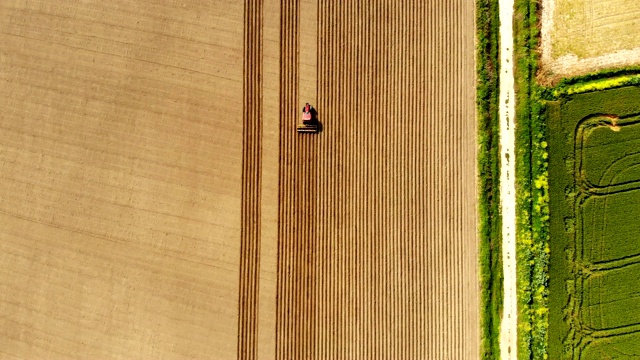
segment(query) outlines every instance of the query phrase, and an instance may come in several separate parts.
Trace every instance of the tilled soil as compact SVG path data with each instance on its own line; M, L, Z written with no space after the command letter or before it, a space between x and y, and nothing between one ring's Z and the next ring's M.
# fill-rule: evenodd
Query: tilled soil
M277 358L370 359L471 359L479 355L479 291L477 265L476 186L473 42L474 4L462 1L376 1L361 5L319 0L317 76L317 89L317 108L324 130L318 135L299 135L292 130L299 119L299 108L304 101L297 93L297 80L301 77L300 88L305 89L304 55L305 44L283 39L282 92L280 135L281 141L277 327ZM307 18L303 12L297 25L295 17L285 17L283 37L294 37L296 26L305 26ZM295 6L282 8L283 14L296 11Z
M80 2L62 1L3 1L0 19L0 317L0 357L36 358L200 358L214 354L219 358L234 358L236 353L242 147L242 64L243 8L241 2L143 2L130 0Z
M466 1L384 1L345 3L325 0L205 1L140 1L81 2L62 0L5 3L0 20L0 275L0 337L4 339L1 354L20 358L310 358L344 359L399 358L466 359L479 356L479 318L474 41L474 5ZM323 131L318 134L298 134L295 130L303 103L309 101L317 108Z

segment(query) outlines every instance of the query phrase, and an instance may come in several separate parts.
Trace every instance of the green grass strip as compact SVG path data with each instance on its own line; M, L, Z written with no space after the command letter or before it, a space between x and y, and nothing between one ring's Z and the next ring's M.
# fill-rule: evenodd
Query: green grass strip
M547 100L557 100L569 95L603 90L630 85L640 85L640 66L606 70L561 80L557 85L551 88L545 88L537 85L536 76L538 69L539 21L540 5L538 0L515 0L514 31L514 49L516 100L516 136L517 246L518 328L518 359L548 359L549 298L549 200L547 134L546 104Z
M501 244L501 221L499 205L499 134L498 101L499 91L498 87L499 65L499 25L498 0L477 0L477 95L479 152L478 156L479 178L480 257L482 291L481 296L481 359L500 359L499 344L500 324L503 296L503 283Z
M542 90L535 83L535 78L538 68L538 56L537 51L539 40L538 20L539 4L534 0L516 0L514 19L514 48L516 99L516 154L517 222L516 226L517 246L518 329L518 359L547 359L548 305L549 219L548 170L546 133L547 129L543 101L541 100Z
M550 90L554 98L559 98L563 96L582 93L598 91L614 88L630 85L640 85L640 75L636 74L626 75L611 78L597 79L565 86L560 86Z

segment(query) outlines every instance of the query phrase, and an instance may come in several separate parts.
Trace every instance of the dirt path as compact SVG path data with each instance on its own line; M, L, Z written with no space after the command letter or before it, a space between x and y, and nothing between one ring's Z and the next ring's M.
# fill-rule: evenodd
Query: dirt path
M502 239L504 286L503 318L502 318L500 339L501 345L501 358L504 360L517 358L517 314L516 269L516 239L515 226L516 222L515 177L515 128L513 120L515 116L515 101L512 46L513 48L513 0L500 0L500 42L501 64L499 104L501 164L500 187L500 193L502 216Z

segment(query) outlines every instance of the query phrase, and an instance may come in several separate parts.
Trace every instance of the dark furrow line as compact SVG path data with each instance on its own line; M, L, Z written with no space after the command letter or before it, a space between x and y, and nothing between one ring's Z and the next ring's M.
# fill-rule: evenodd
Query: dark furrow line
M390 303L392 307L392 316L391 320L393 337L391 343L391 354L398 355L399 349L398 343L402 336L400 332L398 321L402 315L399 311L398 305L403 303L400 296L398 267L400 260L398 257L400 231L399 216L401 216L400 205L400 196L398 196L398 185L402 170L399 166L401 159L399 150L401 145L400 132L398 128L401 124L392 122L392 154L399 156L392 156L392 169L393 175L391 194L396 194L393 196L392 207L394 216L391 225L393 230L391 243L392 247L391 251L393 271L391 295ZM393 14L391 18L391 27L393 34L393 43L396 47L396 51L394 51L391 63L392 69L392 86L391 109L392 115L390 119L398 119L400 115L399 107L402 81L400 69L402 66L401 52L402 54L400 30L400 0L392 3Z
M342 175L340 166L342 165L341 148L336 144L340 144L342 133L342 120L340 113L341 90L339 85L342 84L342 73L339 64L335 60L339 51L338 41L341 40L339 34L342 32L340 26L341 20L338 16L341 12L340 8L341 4L334 2L330 15L333 21L331 29L333 30L331 35L332 41L331 46L332 52L331 65L331 69L337 69L332 77L332 83L329 85L332 89L332 105L331 110L333 117L333 121L332 126L334 130L332 138L333 138L335 159L332 165L336 172L336 179L333 179L334 199L339 199L343 200L343 195L341 191L340 182ZM332 257L333 269L331 303L334 311L332 311L332 335L331 339L332 347L332 358L339 359L342 345L339 340L343 338L340 333L342 326L340 322L341 316L340 279L343 279L342 270L342 260L338 257L342 254L341 247L342 235L340 232L340 225L342 221L341 202L333 203L334 211L333 235L331 247L333 252Z
M458 182L453 182L449 187L449 207L450 221L448 222L449 232L451 232L450 252L448 272L448 286L451 290L448 294L448 302L451 304L456 304L454 301L459 283L456 278L457 268L457 260L458 254L457 250L459 238L459 234L454 227L457 220L458 219L456 209L457 200L456 193ZM456 84L457 74L455 63L457 62L457 33L453 31L448 34L448 40L451 45L448 68L452 70L451 78L448 82L448 93L455 97L458 93ZM459 312L449 310L451 322L449 322L447 331L453 335L451 340L448 344L448 352L456 357L458 349L454 346L457 341L459 332L455 330L455 326ZM455 168L457 159L455 156L455 149L459 146L456 142L456 146L447 146L447 157L450 159L449 174L448 178L452 179L455 175ZM459 119L455 110L451 115L451 125L448 130L446 140L451 143L455 143L454 139L456 139L455 133L456 125ZM456 16L456 4L457 0L453 0L448 5L450 17L455 20Z
M441 138L440 130L442 123L447 120L441 112L442 108L440 105L442 103L441 78L439 74L445 70L441 68L441 61L435 61L436 74L439 75L434 76L436 84L435 89L436 92L435 97L434 111L436 115L435 118L434 144L435 150L434 152L435 162L446 166L442 162L440 142ZM436 208L434 211L436 215L435 226L436 230L435 237L435 259L434 263L436 266L432 268L431 275L436 288L436 293L438 298L442 298L443 289L440 275L436 270L443 268L442 258L439 254L444 254L441 229L442 225L444 208ZM438 358L442 358L442 353L440 345L442 342L442 334L444 330L441 323L442 319L436 318L435 325L436 334L435 338L434 351ZM441 174L438 171L435 176L434 190L435 194L435 204L442 204ZM433 43L444 47L439 49L443 54L446 54L446 43L441 40L442 33L436 32L436 36ZM437 8L435 14L435 28L441 28L440 13L441 9ZM438 301L433 312L437 314L442 314L442 301Z
M447 310L450 303L450 294L448 284L450 283L450 242L444 239L451 240L448 236L448 223L450 220L450 210L447 204L450 194L450 189L446 185L447 181L450 177L450 161L448 157L448 147L446 143L447 129L444 125L445 121L447 125L452 121L450 109L446 104L445 94L450 95L450 77L440 76L440 83L442 87L440 106L443 108L443 122L440 127L440 135L438 145L440 152L443 165L442 175L440 185L440 202L442 207L441 211L446 215L439 221L440 235L442 242L442 250L441 254L448 254L449 256L440 256L441 265L440 269L446 269L441 276L441 295L444 300L440 302L439 311L440 314L446 314L447 319L441 319L440 324L441 331L438 344L441 358L448 354L445 340L448 333L447 323L451 320ZM450 39L450 32L443 33L444 51L445 57L442 62L443 71L449 71L451 46ZM449 4L448 3L440 10L449 17ZM439 22L444 23L444 15Z
M348 45L347 77L345 93L348 94L344 109L346 130L345 128L346 138L351 140L345 144L346 178L349 179L346 189L347 193L346 201L348 205L346 209L347 225L346 230L347 266L347 278L352 280L345 283L345 292L348 296L347 301L348 327L346 346L346 358L357 358L357 350L355 346L357 342L357 330L359 318L355 302L357 298L357 276L355 266L354 247L357 246L355 217L356 211L356 184L358 180L355 175L354 157L358 156L355 151L357 140L355 130L361 126L359 111L355 112L356 100L359 90L355 82L356 78L357 66L359 39L355 30L358 21L355 12L355 2L346 2L346 12L342 15L353 20L347 21Z
M381 182L377 180L382 178L382 161L375 161L374 165L376 184L373 188L375 191L376 207L372 210L375 215L371 218L375 219L374 226L374 231L375 237L372 241L372 247L370 251L373 260L371 266L371 274L373 286L373 293L376 299L380 299L380 277L378 271L381 267L380 256L380 252L377 247L376 240L381 240L382 236L381 232L382 216L383 212L379 210L383 201L382 188ZM375 324L370 346L373 350L373 359L381 359L382 355L380 337L380 305L377 301L369 303L374 304L372 312L372 323ZM381 105L380 96L374 96L372 102L372 113L375 132L371 137L377 139L376 134L382 134L382 120L379 115L379 110ZM380 29L379 22L380 14L379 5L377 2L374 7L374 15L370 18L375 20L372 27L374 29L373 44L374 49L380 49ZM379 94L382 90L380 76L382 72L382 56L375 56L372 52L373 62L373 72L379 76L374 77L374 88ZM383 145L376 140L375 159L383 159L382 149Z
M412 165L414 171L411 181L413 193L414 191L412 204L415 209L411 228L416 229L412 234L412 255L417 258L418 265L413 270L413 278L417 279L413 293L416 309L417 319L414 319L412 331L414 332L416 339L426 339L421 327L424 322L424 299L420 296L425 281L421 274L421 270L424 265L424 258L423 243L419 242L420 235L424 233L424 224L418 220L422 213L422 209L419 203L421 198L419 190L416 188L422 181L419 173L422 166L418 160L420 156L421 152L418 145L420 142L420 127L416 126L420 119L417 108L413 108L412 115L413 120L411 130L413 134L410 151L414 154ZM424 65L422 62L425 56L423 49L420 45L420 41L424 31L421 26L424 23L420 20L421 8L425 7L421 1L413 13L413 20L415 27L412 47L418 50L418 56L414 66L418 82L423 81L424 75L422 71ZM426 356L423 345L425 341L418 341L414 348L414 353L416 358L423 358ZM414 98L416 104L422 104L420 94L422 87L417 83L415 90Z
M319 216L316 220L319 229L317 239L319 250L317 256L318 262L316 267L317 274L315 286L317 307L316 310L316 321L314 329L315 335L315 358L322 358L325 352L326 344L323 340L322 335L322 327L326 322L326 303L323 290L327 281L326 273L327 235L327 222L329 205L326 200L327 198L325 192L328 187L326 176L320 178L319 185L316 190L320 199L317 206ZM321 56L324 52L326 48L326 8L323 0L318 0L317 10L318 20L317 35L318 33L317 44L316 63L318 63L316 93L320 111L325 111L327 106L325 91L326 84L324 75L326 72L326 67L325 56ZM327 154L329 150L324 141L318 141L319 165L318 176L325 173L330 170L327 165ZM326 125L326 116L321 119Z
M330 183L328 177L322 177L322 185L319 190L322 199L321 206L323 210L319 220L321 224L322 234L320 239L322 247L321 260L322 258L320 280L318 283L318 293L321 294L320 309L320 314L317 326L317 336L319 340L318 347L318 357L326 359L328 345L327 341L327 337L323 335L321 326L328 323L328 317L327 308L329 303L326 290L329 277L328 278L330 264L328 260L330 251L329 246L330 241L328 233L329 226L331 219L329 214L330 204L328 200L330 197ZM319 34L318 60L319 68L318 72L319 86L318 90L319 108L323 115L322 118L323 124L328 125L329 103L326 95L329 84L328 67L327 56L320 56L329 52L327 40L329 33L330 24L327 18L328 10L327 3L323 0L319 0L319 6L318 12L319 16ZM320 174L324 174L329 171L330 167L331 159L330 149L332 149L330 142L331 136L327 140L327 146L324 146L325 142L319 142L323 145L321 148L322 165ZM330 131L326 128L324 136Z
M405 60L405 38L404 33L406 26L404 19L404 1L398 1L396 5L396 23L394 27L397 47L394 61L396 90L394 94L394 119L401 119L405 121L396 121L393 127L395 132L394 151L395 165L396 169L393 193L396 194L395 199L396 208L394 225L395 231L394 237L395 273L394 288L395 300L394 307L395 313L394 324L396 335L393 354L399 357L407 357L403 354L405 337L403 323L405 316L404 312L406 304L405 291L403 287L403 245L406 241L404 223L404 219L408 216L405 202L403 184L407 169L403 166L405 162L404 154L405 132L404 128L407 120L406 111L403 107L403 102L407 100L405 89L409 79L404 78Z
M434 292L434 284L431 276L434 262L435 246L436 245L432 244L428 256L428 261L424 275L428 285L425 289L424 296L428 299L427 318L423 326L429 339L435 339L434 322L434 305L433 296L428 296ZM423 221L433 224L432 219L434 213L435 201L433 201L435 192L434 163L432 152L427 151L427 147L433 146L433 131L426 131L428 141L424 151L428 160L426 169L427 175L426 182L431 185L426 197L427 213L423 219ZM427 83L432 84L435 71L434 66L434 55L435 51L427 45L434 43L435 31L428 31L423 46L429 49L427 58L429 71L426 78ZM428 104L427 121L439 121L434 113L433 94L433 87L429 87L429 95L424 100ZM423 15L431 24L433 21L431 17L434 11L433 8L433 1L426 3L429 7ZM427 239L435 239L435 231L434 226L430 226L427 235ZM427 348L427 354L434 354L434 343L430 341Z
M412 111L409 107L405 106L406 102L403 102L403 107L407 120L402 128L404 134L403 149L405 156L405 165L403 191L405 195L403 198L404 202L404 206L407 210L406 214L403 218L404 225L402 229L405 235L401 242L404 256L399 257L404 269L401 274L403 281L402 288L405 289L404 294L404 307L403 326L404 338L401 347L404 351L404 357L409 358L415 358L415 344L413 340L415 335L411 330L411 324L415 319L415 305L412 298L414 279L409 259L413 259L413 253L410 251L413 240L413 231L411 225L411 219L415 216L413 207L411 206L410 185L411 187L410 178L414 171L414 168L410 166L412 155L409 151L412 134L411 124L413 120L411 115ZM412 32L412 27L415 22L410 21L415 9L413 4L408 5L403 3L405 6L402 12L404 15L404 22L408 25L404 27L403 42L407 51L414 51L419 54L417 50L409 45L414 38L408 34ZM406 93L410 103L414 102L412 93L415 82L414 73L410 72L414 59L412 56L404 63L404 81Z
M407 312L412 316L405 319L405 327L407 334L407 347L408 357L413 358L418 358L417 346L415 339L419 339L415 326L419 318L418 306L418 300L415 296L415 286L420 282L415 271L415 264L408 259L416 259L418 252L414 250L415 240L415 233L416 225L414 221L417 210L415 206L415 194L412 193L412 188L415 183L414 178L417 168L414 162L417 154L413 151L413 146L416 142L415 140L416 130L414 126L416 119L415 114L415 107L409 107L407 116L409 120L407 124L407 141L405 144L405 151L407 155L407 166L410 170L405 178L405 187L407 206L409 209L409 215L405 222L406 226L406 233L408 238L406 242L406 252L407 256L403 259L406 271L405 280L405 285L407 288L407 302L409 306ZM407 41L408 47L416 52L418 59L422 55L419 48L416 47L417 27L418 23L415 18L419 4L411 4L412 9L406 16L409 24L407 33L416 34L413 36L409 36ZM406 75L410 80L408 88L411 103L417 103L415 94L417 89L417 83L420 79L415 76L419 73L415 67L416 60L413 57L406 67Z
M237 353L238 359L255 359L257 342L258 282L261 215L261 193L261 155L262 133L262 81L261 77L262 69L262 1L247 1L245 5L245 10L244 57L244 80L243 94L244 98L243 125L243 158L242 171L241 220L243 225L241 229L240 266L239 272L238 329Z
M287 136L292 148L290 155L289 173L293 176L294 186L292 192L292 197L289 210L293 213L292 217L295 221L288 240L293 245L293 249L289 254L293 271L292 282L288 288L291 307L289 312L294 315L288 319L290 332L289 337L294 358L302 358L300 337L301 333L301 316L300 309L301 305L298 297L301 291L301 246L300 242L301 234L301 210L304 211L300 200L302 187L300 184L302 179L296 170L300 167L300 144L296 141L297 134L291 130L298 119L299 70L299 0L291 1L292 8L290 12L291 22L289 38L291 42L291 86L289 102L287 107L288 113L287 121L288 127Z
M416 172L413 184L416 195L416 205L419 211L415 219L419 225L415 240L416 244L415 248L418 255L418 260L420 265L417 270L418 286L416 290L416 295L419 298L420 304L418 313L419 317L415 324L416 331L418 335L417 339L428 339L428 335L425 331L424 325L426 322L426 313L427 301L424 296L426 280L424 274L425 265L427 260L425 254L428 250L423 239L428 230L425 226L426 222L422 220L425 211L424 196L422 196L419 188L420 184L429 184L425 177L425 169L427 162L423 160L423 154L425 151L421 148L422 140L426 138L423 133L424 127L420 126L421 120L424 117L416 107L414 114L415 121L414 130L416 134L414 138L414 147ZM416 48L420 49L420 54L417 65L418 71L418 79L423 82L426 82L426 74L425 70L427 65L425 61L427 55L423 43L426 30L423 26L426 22L421 20L426 18L424 17L426 6L424 2L420 2L420 11L416 11L416 20L419 24L415 41ZM418 341L418 355L421 359L427 356L425 343L427 341ZM424 104L424 86L420 86L417 95L417 104ZM428 187L425 191L429 191Z
M312 275L309 280L312 291L312 305L310 311L312 315L312 322L310 326L310 331L312 335L310 336L311 348L310 353L308 358L317 358L318 348L318 331L317 327L319 316L318 286L320 257L319 258L320 248L319 244L322 234L322 227L316 214L322 214L322 210L319 206L320 202L318 198L321 190L318 185L320 183L318 177L322 170L321 155L323 151L320 141L315 141L314 152L314 158L315 172L312 176L313 185L311 187L314 199L313 208L309 215L313 228L309 230L312 234L313 244L312 258L313 262L312 271ZM316 26L315 32L316 36L316 56L315 61L316 67L315 72L316 76L315 83L315 92L316 104L313 105L317 107L320 99L319 82L319 55L320 41L319 37L320 31L319 0L316 0L315 6Z
M338 291L338 301L339 315L337 332L338 338L336 342L338 347L338 359L347 359L346 347L345 342L348 323L347 318L347 314L345 310L347 301L345 291L346 282L339 280ZM346 67L347 69L348 53L344 54L342 71L338 72L340 76L339 85L340 100L337 104L338 108L336 111L340 127L336 138L342 142L346 131L346 124L344 117L346 98L345 84L347 76ZM345 174L347 170L344 165L345 161L344 146L341 146L338 159L337 165L341 167L340 176L341 180L338 185L339 193L339 216L345 223L346 211L346 192L347 186ZM337 239L339 245L338 249L339 265L339 279L345 279L347 269L345 256L346 250L346 226L339 227L339 235ZM340 10L335 16L340 20L338 23L338 34L341 34L342 40L348 35L343 17L346 10L346 6L345 2L341 2L339 6Z
M456 182L455 187L456 196L454 197L456 226L455 231L457 235L456 248L456 256L454 260L457 263L464 264L462 244L463 241L461 224L462 220L462 215L460 209L460 205L463 200L460 195L461 184ZM456 104L455 108L462 109L461 76L460 60L462 55L459 50L461 47L460 37L461 32L456 32L456 44L454 52L454 59L456 59L455 73L455 79L454 83L457 89L456 94ZM454 278L457 285L452 301L457 304L461 304L460 298L461 290L464 280L460 275L463 266L454 268L455 275ZM460 330L456 332L457 336L452 346L463 343L461 337L463 329L462 316L458 311L456 318L457 321L453 324L455 328ZM454 175L458 178L462 176L462 172L460 171L461 155L459 151L462 144L455 148L453 157L458 160L455 162ZM455 126L454 139L462 139L460 131L462 117L459 112L456 117ZM457 24L460 20L460 3L455 0L456 13L455 20ZM458 356L463 356L462 347L458 345Z
M369 139L371 119L370 116L370 96L365 95L371 93L370 82L371 76L370 72L371 66L370 61L370 33L369 22L364 22L359 24L360 25L358 30L360 38L364 38L360 67L366 72L365 80L363 83L363 90L360 94L359 98L359 102L362 106L363 111L361 123L367 127L358 138L360 142L359 150L363 153L358 158L358 167L363 169L364 177L367 181L360 181L358 204L364 216L360 216L359 226L363 235L363 239L364 245L362 251L358 252L361 260L359 262L363 265L361 268L360 295L359 295L362 320L360 332L360 358L370 359L369 346L366 346L371 343L369 333L366 329L371 329L372 325L370 321L370 312L364 309L369 309L369 304L371 300L369 297L371 285L367 274L371 274L370 259L367 255L369 252L371 237L369 228L369 224L365 219L371 219L371 207L367 206L366 199L369 199L367 187L374 176L370 171L368 164L369 158ZM370 18L368 11L369 7L359 3L358 10L359 17Z
M294 305L291 286L297 284L286 281L296 274L295 268L296 262L290 256L295 250L295 244L292 244L292 235L296 225L282 219L290 219L296 214L291 210L295 200L295 193L291 186L292 177L291 168L291 155L295 153L291 139L291 128L295 115L295 89L297 76L296 57L293 39L296 34L296 20L295 1L289 0L282 0L281 5L281 62L280 66L281 80L280 123L280 137L282 152L279 168L281 183L279 190L279 203L280 209L279 224L278 248L282 250L278 254L279 267L278 272L278 287L277 302L278 312L276 337L280 337L277 342L276 357L280 359L287 359L292 350L292 335L296 332L288 315Z
M433 293L433 282L431 277L434 251L427 252L427 262L424 271L424 277L428 286L425 287L423 294L428 303L427 305L425 322L422 327L425 332L425 338L429 339L433 339L433 322L433 296L429 296ZM428 71L424 80L429 84L433 84L433 51L430 50L430 44L433 43L433 34L432 27L428 27L427 35L423 41L423 45L427 50L425 57L427 62L426 67ZM426 183L433 186L434 182L431 150L434 146L429 146L425 151L427 160L425 171ZM427 214L423 220L430 223L431 218L434 211L433 192L433 188L429 193L424 196L424 200L427 208ZM433 109L433 103L429 100L430 90L428 94L423 95L423 100L427 105L426 117L425 121L430 126L434 118ZM433 12L431 2L427 2L425 11L422 15L425 21L431 23L432 20L430 16ZM435 144L433 137L433 132L425 129L423 132L428 140L428 145ZM434 354L433 342L429 341L426 347L426 354ZM433 226L429 226L426 236L427 239L433 239L434 235ZM427 89L431 90L431 87Z
M333 27L330 6L331 1L319 0L323 5L321 6L324 26L322 30L323 38L323 47L318 49L318 53L327 55L319 57L324 65L319 73L325 80L321 89L319 89L320 94L327 94L323 99L323 118L326 129L324 134L327 138L327 145L325 149L327 153L321 154L325 157L324 166L326 171L332 171L333 157L333 124L329 122L333 119L328 116L333 113L331 106L331 101L330 85L332 82L332 72L329 71L331 63L331 48L329 40L332 36L331 30ZM333 238L332 225L334 212L330 200L333 196L333 184L330 177L325 177L325 185L322 190L327 194L324 197L324 203L327 208L326 217L322 219L325 231L324 242L324 276L322 284L323 300L324 305L323 310L323 318L324 322L330 330L333 323L330 312L331 304L330 299L330 279L333 279L332 274L333 267L331 262ZM330 359L330 339L325 330L322 337L323 342L322 347L322 354L324 359Z
M348 127L347 135L349 139L354 139L358 135L354 133L355 128L360 124L359 114L354 111L355 106L353 97L357 96L358 88L355 84L358 51L352 51L349 51L348 71L347 94L350 94L345 110ZM348 206L348 229L347 240L348 271L347 276L357 284L357 276L355 272L354 249L356 245L355 221L354 217L356 209L355 206L355 201L357 194L355 194L355 183L358 181L349 181L347 202ZM345 285L350 287L344 292L349 295L347 307L349 315L348 330L348 342L349 346L347 352L349 358L357 357L357 352L353 345L357 340L357 336L355 331L358 324L358 316L354 301L357 296L357 287L352 283L345 281ZM348 26L349 42L348 40L349 47L353 49L359 42L355 28L357 22L357 18L354 13L354 2L346 2L347 8L345 15L352 20L347 22ZM356 179L354 171L356 170L353 164L354 157L358 156L354 150L355 140L351 140L346 148L347 170L347 180Z
M281 4L281 13L280 54L281 61L280 68L281 79L280 82L280 130L281 148L283 148L282 157L286 157L290 152L289 143L286 138L287 129L286 128L287 124L285 119L286 113L286 108L284 104L290 103L287 98L289 90L288 82L284 79L290 74L289 70L290 68L287 50L288 50L289 34L286 27L289 26L290 19L289 18L290 7L287 0L283 0ZM280 287L277 297L282 298L282 302L279 306L279 315L276 320L279 326L277 335L283 339L277 349L282 351L279 354L278 359L284 359L283 353L288 350L287 343L288 334L287 327L286 316L289 305L286 289L287 283L280 280L280 276L278 276ZM280 201L280 207L284 210L280 216L280 220L289 218L289 191L290 175L287 166L287 160L280 158L280 167L284 182L279 191L284 192L283 197ZM288 261L289 248L288 238L284 235L289 233L290 223L284 221L283 232L278 235L278 244L284 250L278 254L278 260L283 262L283 270L279 270L277 274L284 272L287 276L290 272Z
M302 243L305 226L305 216L307 201L306 186L307 154L301 150L306 150L306 138L299 139L291 130L290 136L294 149L292 156L293 166L290 173L294 174L295 184L294 190L295 196L292 203L292 211L294 211L295 229L292 241L295 247L292 258L295 263L294 270L293 284L291 294L294 316L291 320L293 327L293 334L294 358L299 359L305 358L304 353L305 326L306 320L303 312L305 304L304 300L306 268L304 262L306 244ZM296 114L298 116L300 73L300 60L299 56L300 46L299 34L301 29L299 25L300 13L299 1L296 1L295 16L296 24L292 27L293 31L292 38L294 43L295 61L293 62L295 81L294 91L291 104L295 111L293 119L297 123Z
M330 143L332 151L330 166L337 172L336 165L338 161L336 141L339 133L339 128L337 112L337 99L339 99L336 85L339 84L336 71L330 71L336 67L335 62L338 36L335 31L337 27L336 22L336 2L328 0L329 6L328 16L329 18L328 34L329 40L328 46L329 52L329 58L326 71L330 74L328 86L329 105L327 110L332 115ZM337 283L339 279L337 261L338 235L335 229L337 228L338 208L336 203L329 205L333 208L330 226L332 235L329 241L328 247L330 251L330 282L327 287L329 291L327 298L330 302L329 324L330 332L327 340L328 344L327 355L326 359L334 359L338 358L337 319ZM337 183L339 176L331 177L331 200L338 198Z
M463 235L462 221L461 204L463 200L460 193L462 187L460 181L454 184L456 194L454 197L454 218L456 222L455 230L456 238L455 244L457 248L455 252L454 264L462 264L462 266L454 266L454 280L457 285L452 300L455 305L462 306L461 289L464 284L464 279L461 275L465 262L462 256L463 252L462 244L464 239ZM463 94L461 91L463 85L461 77L462 72L461 65L462 54L460 50L463 44L460 42L462 33L461 29L455 32L456 40L454 50L454 57L456 64L454 73L455 79L454 83L457 88L455 99L456 99L455 109L463 109L462 98ZM456 311L456 321L452 325L453 329L458 329L455 331L456 337L450 346L457 350L457 356L460 358L464 357L463 348L463 340L464 324L462 321L462 314ZM454 153L453 158L457 160L455 163L454 174L455 178L462 178L461 163L462 155L459 150L464 144L454 147ZM456 117L454 136L451 137L453 142L458 143L457 139L462 139L461 126L462 116L459 112ZM461 24L461 11L460 2L457 0L453 2L456 9L454 19L454 23Z
M349 261L349 243L350 239L349 234L350 220L349 218L350 186L348 157L349 145L343 141L349 136L348 131L349 127L348 116L349 99L347 98L347 94L351 95L349 88L349 84L351 53L348 46L352 43L351 34L349 27L353 22L342 20L350 18L348 5L352 2L342 2L339 15L342 38L343 42L342 47L344 54L341 75L340 89L341 97L339 112L341 128L341 147L339 164L342 165L342 173L341 180L339 185L342 192L341 201L341 217L343 220L343 225L340 229L342 233L338 239L341 245L339 252L341 256L341 279L351 279L349 275L350 266ZM340 359L350 359L349 346L351 341L350 334L350 328L351 322L349 308L351 304L350 299L349 282L340 280L340 302L339 306L341 310L340 325Z
M451 113L450 107L446 106L444 109L444 119L446 119L447 126L442 126L442 135L439 143L442 150L444 165L442 188L442 200L443 212L447 215L442 221L442 239L454 240L449 234L449 226L451 219L451 209L449 205L449 200L451 197L451 190L445 179L451 179L451 159L449 155L450 146L447 143L449 132L450 123L455 121ZM443 254L448 254L448 256L442 256L443 268L446 271L441 275L443 285L442 292L444 300L441 305L441 312L447 316L447 321L442 321L442 333L441 340L439 345L442 356L447 355L451 356L450 348L446 342L446 338L445 334L450 334L449 327L452 320L447 305L451 303L451 241L443 241ZM451 72L451 32L444 33L445 53L445 57L443 63L445 69ZM441 79L443 86L443 94L453 95L451 92L451 74L445 80L443 75ZM443 13L447 16L451 15L450 2L443 7ZM444 96L441 104L445 104Z
M385 235L382 241L383 247L383 279L382 283L383 307L381 310L382 314L382 322L384 334L392 334L390 326L392 314L388 307L390 302L387 298L387 286L390 282L388 276L389 252L386 247L389 242L389 228L384 226L383 231ZM390 52L385 52L385 62L387 66L387 70L384 75L385 84L384 89L386 92L384 97L385 103L383 107L385 114L381 118L385 126L385 130L388 130L388 125L385 121L391 117L389 111L390 107L389 94L392 90L390 87L389 74L388 70L390 61ZM391 174L390 167L390 161L385 161L385 187L385 205L383 209L389 209L384 212L385 218L381 225L390 224L391 216L390 196L391 192L388 187L391 183L390 178ZM383 337L380 340L383 350L383 357L390 353L389 348L391 344ZM388 48L388 27L383 27L384 31L384 43L383 48ZM385 150L389 148L389 141L391 134L384 138ZM381 20L390 18L388 5Z
M315 238L316 245L315 281L313 282L315 307L314 312L315 320L313 328L314 337L313 342L314 349L313 353L317 359L322 352L323 346L321 339L321 330L320 326L323 322L324 301L322 301L322 286L326 280L324 268L325 260L325 245L326 231L325 224L323 220L327 216L326 211L326 196L322 193L322 189L326 187L325 178L319 176L326 171L325 143L319 140L317 145L318 157L318 179L316 188L313 190L317 192L317 199L315 213L318 217L314 220L317 231ZM324 80L323 76L324 70L324 57L319 55L324 48L324 36L323 32L325 27L324 18L324 11L322 1L318 0L316 13L317 17L316 62L317 66L316 79L316 94L318 111L322 111L326 108L324 94L321 89L324 85Z
M448 293L447 300L449 304L454 304L455 295L458 284L455 277L456 271L454 264L456 264L457 252L456 252L458 236L453 227L456 220L456 197L455 193L458 182L454 182L448 186L448 196L449 202L448 206L449 218L448 225L451 241L449 243L449 253L452 255L448 257L447 274L448 288L451 289ZM451 69L450 79L447 83L448 89L447 93L453 96L457 95L456 88L456 69L455 67L457 43L455 39L457 33L453 31L448 34L448 42L450 45L449 56L447 68ZM447 352L455 356L457 350L454 345L456 341L458 333L453 325L456 323L456 319L459 312L448 310L450 321L447 325L447 332L453 335L452 340L447 343ZM448 178L452 179L455 175L454 171L457 158L454 157L454 150L458 145L456 142L456 146L447 146L447 158L449 159ZM446 141L450 143L454 143L455 125L458 120L456 112L452 110L451 115L451 122L447 132ZM451 18L455 19L455 4L457 0L448 3L448 12Z

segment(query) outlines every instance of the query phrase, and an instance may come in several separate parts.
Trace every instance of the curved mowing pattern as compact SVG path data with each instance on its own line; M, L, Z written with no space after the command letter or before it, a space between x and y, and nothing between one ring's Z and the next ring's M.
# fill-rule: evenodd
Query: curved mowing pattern
M318 134L297 134L294 128L299 116L300 46L296 31L306 24L296 1L282 2L281 58L281 138L278 285L277 359L462 359L478 357L479 345L476 204L475 119L474 96L474 7L472 1L395 1L343 2L322 0L318 1L318 33L317 108L324 130Z
M614 90L572 96L551 107L550 181L551 187L551 226L552 230L550 304L550 358L560 358L561 347L565 358L588 359L627 358L640 356L640 287L637 280L640 275L640 249L638 239L640 225L636 216L640 206L640 109L637 104L640 97L640 88L628 87ZM566 295L564 304L559 302L562 293Z
M629 214L635 213L640 205L640 158L637 151L640 140L640 117L620 118L614 115L595 115L582 120L578 125L576 133L575 172L577 191L575 210L577 222L575 249L572 261L575 277L575 290L569 293L571 303L575 303L572 327L577 330L569 338L576 348L576 358L581 358L583 352L598 354L613 354L608 341L612 337L623 335L631 336L629 342L640 341L640 300L637 287L632 286L640 274L640 250L635 242L631 241L640 233L640 223L629 220Z

